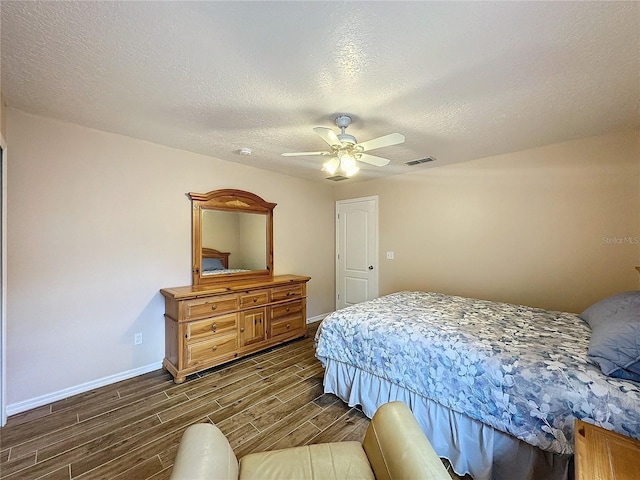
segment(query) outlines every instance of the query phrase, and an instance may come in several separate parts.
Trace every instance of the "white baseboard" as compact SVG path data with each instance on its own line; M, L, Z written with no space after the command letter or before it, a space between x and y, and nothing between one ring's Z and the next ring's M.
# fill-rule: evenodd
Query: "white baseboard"
M84 393L88 391L120 381L144 374L162 368L162 361L142 367L99 379L42 396L11 404L6 406L6 414L9 416L58 401L80 393ZM332 312L327 313L307 318L307 324L319 322Z
M152 364L99 379L62 390L38 397L12 404L6 406L6 413L9 416L19 413L79 394L120 381L144 374L162 368L162 362Z
M332 312L328 312L330 313L327 313L319 315L313 317L307 318L307 324L309 324L322 321L322 320Z

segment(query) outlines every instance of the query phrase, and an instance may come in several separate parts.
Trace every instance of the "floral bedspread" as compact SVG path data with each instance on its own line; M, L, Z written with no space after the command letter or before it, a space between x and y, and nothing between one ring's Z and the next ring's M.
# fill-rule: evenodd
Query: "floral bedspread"
M390 381L542 449L563 454L573 453L573 425L576 417L635 438L640 438L640 384L604 376L586 357L590 335L590 327L574 314L433 293L412 291L396 293L334 312L323 321L316 334L316 356L323 362L330 359L346 363Z

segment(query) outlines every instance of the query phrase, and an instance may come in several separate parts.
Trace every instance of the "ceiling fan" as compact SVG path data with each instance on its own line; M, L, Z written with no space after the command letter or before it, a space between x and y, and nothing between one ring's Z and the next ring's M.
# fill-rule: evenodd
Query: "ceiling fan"
M281 156L332 156L323 165L323 170L333 175L340 169L348 178L358 172L357 161L381 167L390 163L389 159L368 154L363 152L387 146L399 144L405 142L405 137L398 133L394 133L379 137L359 144L355 137L344 132L353 120L347 115L341 115L335 118L335 124L341 128L341 133L336 135L330 128L322 127L316 127L312 129L331 147L330 151L284 153Z

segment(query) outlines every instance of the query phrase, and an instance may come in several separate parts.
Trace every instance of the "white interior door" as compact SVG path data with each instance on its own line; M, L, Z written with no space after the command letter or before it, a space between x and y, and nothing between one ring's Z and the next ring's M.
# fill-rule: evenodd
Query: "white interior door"
M378 196L339 201L336 204L336 309L338 309L378 297Z

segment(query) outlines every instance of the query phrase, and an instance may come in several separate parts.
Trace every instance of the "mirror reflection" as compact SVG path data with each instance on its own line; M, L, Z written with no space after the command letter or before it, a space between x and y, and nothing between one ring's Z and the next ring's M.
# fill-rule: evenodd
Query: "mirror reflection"
M201 226L201 239L202 251L201 276L207 276L254 271L255 270L268 270L267 231L267 218L266 214L202 209Z

